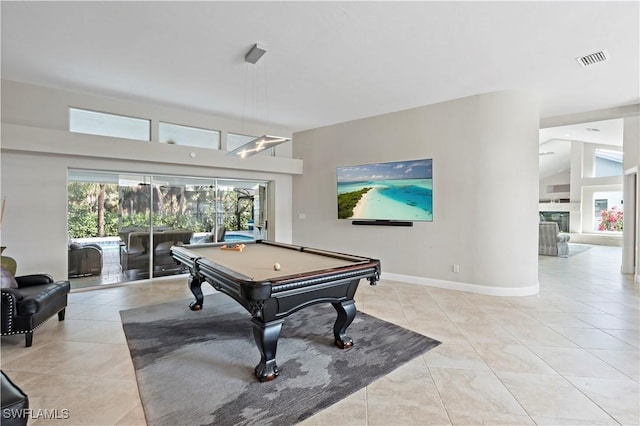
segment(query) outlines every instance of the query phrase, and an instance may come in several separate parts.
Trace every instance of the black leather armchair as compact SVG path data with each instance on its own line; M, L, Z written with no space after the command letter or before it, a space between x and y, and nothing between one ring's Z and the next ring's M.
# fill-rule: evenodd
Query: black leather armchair
M44 274L38 274L16 277L17 288L1 288L1 332L3 336L18 334L25 334L25 346L29 348L32 344L33 331L57 312L59 321L64 320L68 294L70 290L70 283L66 281L54 282L51 276Z
M27 425L29 403L28 396L0 370L0 376L1 392L0 390L2 415L0 423L4 426L22 426Z

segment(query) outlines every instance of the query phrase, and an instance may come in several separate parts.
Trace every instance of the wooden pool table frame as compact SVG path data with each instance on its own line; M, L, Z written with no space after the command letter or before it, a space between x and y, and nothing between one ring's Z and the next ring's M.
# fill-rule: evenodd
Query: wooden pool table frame
M196 300L189 305L192 310L202 309L204 299L201 286L205 280L217 290L231 297L246 309L252 316L254 338L261 355L261 360L254 370L256 376L262 381L272 380L279 375L276 358L277 341L285 318L294 312L317 303L331 303L338 315L333 328L335 345L343 349L353 346L353 341L346 333L346 329L352 322L356 314L354 298L360 279L367 278L371 285L375 285L380 275L380 264L379 260L263 240L258 240L246 244L263 244L348 261L350 265L322 270L317 270L258 281L221 265L198 254L198 247L220 246L220 244L207 244L195 246L173 246L170 253L176 261L186 266L190 270L189 287Z

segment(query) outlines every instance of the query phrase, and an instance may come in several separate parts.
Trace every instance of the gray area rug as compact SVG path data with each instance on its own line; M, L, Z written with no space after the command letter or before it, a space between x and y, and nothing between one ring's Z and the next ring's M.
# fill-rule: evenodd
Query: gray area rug
M346 351L333 346L332 328L337 314L330 304L315 305L301 310L286 318L278 343L277 362L281 375L271 382L259 383L252 371L261 358L253 338L250 315L234 301L224 294L206 296L203 310L193 312L188 309L190 299L129 310L120 312L134 367L148 425L289 425L294 424L333 404L440 344L435 340L360 312L347 330L348 334L354 341L354 346Z
M584 252L588 250L593 247L591 245L579 244L569 243L569 252L568 256L570 257Z

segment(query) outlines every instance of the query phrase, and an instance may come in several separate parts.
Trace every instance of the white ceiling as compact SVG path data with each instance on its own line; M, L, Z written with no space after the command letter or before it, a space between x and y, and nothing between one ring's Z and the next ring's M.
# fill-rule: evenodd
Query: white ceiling
M546 128L539 131L539 164L540 170L539 174L541 179L570 170L570 157L571 147L574 142L583 142L601 145L610 146L612 150L622 150L623 140L623 118L602 121Z
M538 93L541 118L640 103L639 1L622 2L274 2L15 2L1 1L2 78L41 85L148 101L239 119L261 120L275 128L297 131L502 89L525 89ZM582 69L574 59L606 48L611 60ZM244 55L256 41L265 45L268 51L256 66L244 63Z

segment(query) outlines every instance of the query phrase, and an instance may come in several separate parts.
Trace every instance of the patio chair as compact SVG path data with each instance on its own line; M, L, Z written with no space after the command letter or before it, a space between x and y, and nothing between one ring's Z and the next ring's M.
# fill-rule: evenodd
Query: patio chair
M94 275L96 276L102 274L103 262L103 252L101 247L97 244L85 244L87 245L70 244L68 251L68 277L71 278Z

